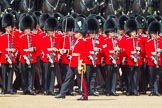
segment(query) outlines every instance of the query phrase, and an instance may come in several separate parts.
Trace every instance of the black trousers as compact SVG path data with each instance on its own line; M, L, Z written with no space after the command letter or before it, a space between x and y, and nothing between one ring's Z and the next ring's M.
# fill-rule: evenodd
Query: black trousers
M54 86L55 80L56 70L55 65L54 63L54 67L49 67L52 65L48 62L44 62L43 64L43 68L44 70L43 71L44 75L43 73L44 77L43 75L44 79L44 91L49 92L53 92L54 90Z
M69 90L70 88L71 90L71 86L74 81L75 75L77 76L77 83L80 89L81 83L81 77L78 73L78 69L76 68L72 68L70 66L66 75L66 77L61 87L61 89L60 94L65 96L66 94ZM85 74L84 77L85 79Z
M155 66L148 66L149 76L149 81L150 91L153 93L158 93L158 89L159 77L159 73L161 72L158 72ZM161 66L160 68L162 68Z
M20 66L21 64L21 69L22 83L22 87L23 91L32 91L33 90L34 76L33 78L34 74L34 66L37 64L31 64L31 69L30 67L29 69L27 64L22 64L21 62Z
M129 66L125 65L121 65L121 69L122 73L121 78L121 87L122 91L127 91L128 87L128 77L129 73L128 72L128 68L127 67Z
M128 66L128 70L129 74L128 79L128 83L129 87L128 88L128 92L133 93L137 93L139 89L139 83L141 72L141 66Z
M1 64L2 72L2 91L5 92L10 92L14 89L12 87L13 73L13 69L11 68L9 68L9 64Z
M99 81L98 80L98 84L100 80L101 81L103 81L103 77L101 76L99 75L101 75L101 71L99 66L98 64L95 68L93 65L86 65L86 75L87 79L86 77L87 81L87 85L88 93L90 94L96 91L96 85L97 87L96 82L96 77L98 73L98 79Z
M106 88L105 89L106 93L115 93L116 91L116 85L117 79L117 75L119 71L119 65L116 67L115 68L113 64L111 65L106 65Z

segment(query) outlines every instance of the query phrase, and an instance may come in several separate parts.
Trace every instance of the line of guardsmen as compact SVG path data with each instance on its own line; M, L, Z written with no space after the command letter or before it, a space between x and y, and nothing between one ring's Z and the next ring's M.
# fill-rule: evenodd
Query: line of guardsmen
M101 16L92 14L87 17L83 15L75 14L63 16L59 13L50 14L37 12L19 14L14 10L3 15L1 19L0 49L1 74L2 80L2 87L1 94L14 94L21 88L24 94L34 95L37 93L43 93L46 95L55 95L54 88L56 76L59 90L59 94L54 98L65 98L66 94L74 95L73 88L75 84L75 77L76 75L78 89L82 96L78 100L88 100L88 95L98 96L100 92L110 96L119 96L116 92L117 86L118 84L125 95L135 95L139 97L140 93L146 94L149 87L151 96L155 95L160 96L161 79L162 53L161 23L162 19L161 16L156 16L145 18L139 15L129 16L123 15L118 18L112 15L105 19ZM13 84L13 74L15 71L16 78Z

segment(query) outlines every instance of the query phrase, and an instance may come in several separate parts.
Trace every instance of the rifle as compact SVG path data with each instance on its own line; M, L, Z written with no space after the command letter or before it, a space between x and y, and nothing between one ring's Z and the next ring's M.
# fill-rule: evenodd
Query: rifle
M93 44L94 51L93 58L93 62L92 62L94 67L96 67L96 55L97 51L95 50L96 46L97 48L96 37L92 38L94 39Z
M137 66L138 66L138 52L140 52L136 49L135 57L137 60L136 64L134 65ZM139 42L137 40L135 47L139 47Z
M159 59L159 52L156 51L155 60L157 61L156 68L157 70L159 67L158 63ZM157 50L159 48L159 44L157 44L156 47Z
M114 50L114 56L113 57L115 61L117 61L118 53L118 51L116 50ZM119 46L117 45L117 41L115 39L114 43L114 47L115 47ZM117 63L113 65L115 66L113 67L117 67Z
M12 63L13 61L13 52L11 52L9 53L9 57L10 59ZM11 49L14 48L14 38L12 34L12 38L11 47L10 46ZM9 64L9 68L12 68L12 64Z
M52 42L52 52L50 55L51 60L52 58L53 64L52 62L50 67L54 67L54 63L55 59L54 57L56 52L53 50L53 48L57 47L56 46L56 43L54 42Z
M28 68L31 68L32 58L32 53L30 51L28 54L28 57L30 64L28 64ZM29 42L28 40L29 44L28 42L28 48L32 48L33 47L31 38L30 37L29 35Z

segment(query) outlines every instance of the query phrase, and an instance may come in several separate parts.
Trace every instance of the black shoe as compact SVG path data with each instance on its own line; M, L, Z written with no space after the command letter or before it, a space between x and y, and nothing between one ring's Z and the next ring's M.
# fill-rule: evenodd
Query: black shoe
M127 91L126 96L128 96L132 95L129 91L128 93Z
M36 95L36 93L34 91L30 90L26 92L28 93L26 94L31 95Z
M110 93L107 93L106 96L110 96Z
M9 91L9 92L6 93L8 94L17 94L13 91Z
M88 100L88 97L81 96L79 99L76 100L83 101Z
M65 99L65 96L60 94L59 94L56 96L54 97L59 99L60 98Z
M140 96L139 92L133 94L136 96Z
M118 96L120 95L114 92L110 94L113 96Z
M48 94L49 95L55 96L55 93L53 91L49 91Z
M2 93L3 95L7 93L5 91L1 91L1 95Z
M155 95L156 96L160 96L160 93L156 92Z
M97 92L92 92L88 94L91 96L99 96L99 93Z
M68 92L67 95L72 96L76 96L76 93L74 92Z
M43 93L44 95L48 95L48 91L44 91Z
M154 94L152 92L148 95L150 96L153 96Z

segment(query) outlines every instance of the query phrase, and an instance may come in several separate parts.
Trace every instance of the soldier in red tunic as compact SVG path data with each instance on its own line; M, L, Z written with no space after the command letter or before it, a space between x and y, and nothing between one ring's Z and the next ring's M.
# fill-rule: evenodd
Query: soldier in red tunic
M161 54L162 44L160 38L158 38L158 36L161 31L161 24L159 22L155 21L154 21L149 25L148 30L150 37L150 38L146 43L145 47L146 51L146 55L148 63L149 80L150 91L151 91L149 95L150 96L157 95L155 96L160 96L159 92L158 91L158 85L159 77L159 73L161 69L162 63Z
M20 28L23 33L22 34L20 37L19 42L20 61L21 66L22 78L22 84L23 94L26 94L35 95L35 92L33 90L34 68L35 65L36 67L36 45L37 41L36 37L32 32L32 30L34 26L34 22L33 17L27 14L25 14L20 21Z
M75 27L74 31L76 32L75 36L77 39L75 43L73 48L69 52L72 56L70 60L69 68L64 82L62 85L60 93L54 98L65 98L66 94L70 88L69 86L70 86L74 79L75 75L77 76L78 86L79 84L81 91L83 88L83 93L81 98L77 99L80 100L88 100L88 95L86 82L85 77L84 70L85 72L85 64L83 67L83 63L85 63L86 51L86 40L84 38L85 34L86 36L87 27L87 23L85 19L81 17L77 17L75 21ZM80 74L82 75L79 75Z
M101 74L101 71L99 66L101 62L101 55L102 43L100 39L99 38L98 32L99 26L99 24L96 18L92 16L88 16L90 17L87 17L88 29L88 34L86 39L87 45L86 43L87 48L86 63L86 68L87 80L87 84L89 95L91 95L98 96L99 94L100 93L96 92L96 86L95 88L96 78L96 73Z
M0 63L1 61L2 73L2 92L0 93L4 94L8 93L9 94L13 94L16 92L13 92L12 84L13 76L13 64L17 63L16 62L15 53L16 53L15 42L16 44L15 39L15 37L12 30L13 30L14 23L14 19L12 15L10 14L5 14L2 18L2 26L5 31L5 33L1 35L1 41L2 41L0 45L1 56Z
M118 27L118 31L119 37L118 36L119 40L119 45L122 49L121 56L121 64L120 62L121 66L121 72L122 70L121 80L121 89L123 93L127 93L126 92L128 88L128 77L127 62L126 60L127 56L125 50L125 45L128 45L124 43L126 43L126 39L130 37L127 35L126 34L125 29L124 31L124 26L126 22L128 19L129 18L125 15L123 15L119 17Z
M146 92L148 84L148 71L147 62L145 54L146 54L145 51L146 52L144 48L144 54L143 52L142 59L142 70L140 74L141 74L140 76L139 89L140 93L145 94L146 94ZM146 34L147 24L146 19L142 16L138 15L135 19L138 23L138 32L137 30L138 36L142 41L143 46L145 47L145 45L148 39L148 35Z
M77 38L75 38L74 28L75 26L75 19L71 16L67 16L65 17L64 18L62 24L62 28L65 33L64 32L63 38L62 49L60 50L62 61L62 68L63 66L62 73L62 77L63 83L66 77L67 72L69 68L69 66L70 60L72 55L69 53L70 49L71 51ZM67 94L72 95L74 95L73 89L74 81L71 85L71 89L69 90Z
M128 36L129 34L130 38L127 38L126 43L127 43L126 50L125 48L127 56L128 70L129 74L128 78L129 82L129 86L128 88L127 95L134 95L138 96L140 95L138 91L139 89L139 76L141 71L142 63L142 55L144 50L143 46L142 41L139 37L138 39L137 33L138 25L136 21L137 20L131 19L130 19L126 21L125 29Z
M104 31L107 36L106 40L105 38L104 47L105 60L106 68L106 87L105 89L107 94L105 95L109 96L111 95L115 96L118 96L117 92L116 94L116 90L117 76L119 71L120 57L120 49L118 45L118 40L115 35L116 29L117 31L117 26L115 20L112 18L110 18L106 20L104 26Z
M47 95L54 95L54 89L55 77L57 73L56 71L59 71L59 67L58 69L59 63L58 65L59 59L59 50L61 49L61 45L62 45L61 41L59 37L59 35L56 31L58 24L57 20L54 18L50 18L52 17L48 18L45 22L44 28L45 32L44 31L43 37L41 41L41 49L43 56L42 54L43 68L43 73L44 81L43 79L44 83L43 81L44 87L44 94ZM59 80L61 80L60 78Z

